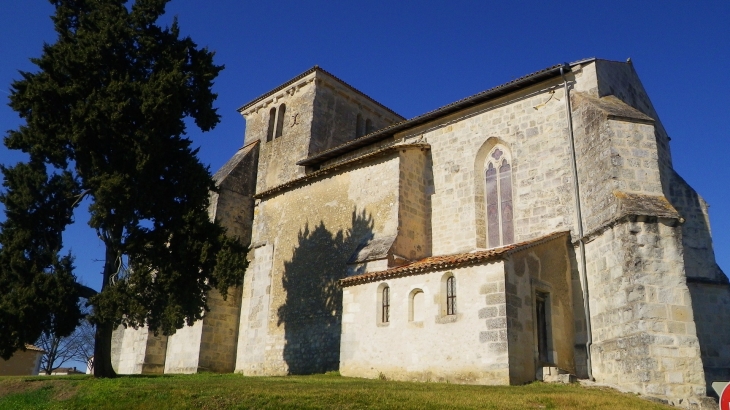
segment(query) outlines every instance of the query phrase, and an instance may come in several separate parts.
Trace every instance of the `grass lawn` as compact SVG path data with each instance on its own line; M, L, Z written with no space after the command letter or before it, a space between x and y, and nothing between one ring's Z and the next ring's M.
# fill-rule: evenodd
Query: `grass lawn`
M336 374L278 377L246 377L234 374L197 374L193 375L126 376L113 379L94 379L88 376L0 377L0 409L156 409L439 409L674 409L632 395L619 393L609 389L587 388L576 385L558 385L538 383L522 386L481 386L434 383L417 383L359 379L342 377Z

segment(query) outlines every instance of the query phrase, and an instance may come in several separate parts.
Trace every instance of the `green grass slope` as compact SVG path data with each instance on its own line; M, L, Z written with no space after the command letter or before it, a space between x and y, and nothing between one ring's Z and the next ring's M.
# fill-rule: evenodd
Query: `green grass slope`
M334 374L306 376L270 377L248 377L232 374L198 374L194 375L125 376L114 379L94 379L88 376L0 377L0 409L126 409L402 409L658 409L673 408L607 389L587 388L576 385L557 385L538 383L522 386L482 386L435 383L418 383L348 378Z

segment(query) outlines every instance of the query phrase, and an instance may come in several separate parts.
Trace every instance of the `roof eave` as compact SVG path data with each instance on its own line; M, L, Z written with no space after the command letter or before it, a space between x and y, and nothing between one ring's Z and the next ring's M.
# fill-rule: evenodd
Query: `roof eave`
M438 118L508 94L560 75L561 69L565 72L571 72L571 64L564 63L556 65L482 92L416 117L390 126L311 157L298 161L296 165L307 166L316 165L341 154L366 145L391 137L397 133L428 122Z

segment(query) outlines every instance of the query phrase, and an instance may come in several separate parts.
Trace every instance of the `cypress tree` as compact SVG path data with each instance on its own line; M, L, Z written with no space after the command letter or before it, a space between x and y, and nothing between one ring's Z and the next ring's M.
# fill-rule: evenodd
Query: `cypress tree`
M41 321L29 323L32 318L56 317L55 332L69 334L82 317L76 304L84 289L75 282L71 255L60 255L62 233L82 199L89 198L90 226L105 245L102 290L88 299L94 308L90 319L96 326L94 375L102 377L115 376L111 364L111 337L115 326L147 326L153 331L168 334L201 318L207 307L205 294L216 287L225 297L228 287L240 285L246 262L241 244L208 218L209 192L216 190L209 169L201 164L186 134L185 118L191 118L203 132L212 129L219 121L211 87L222 66L214 65L213 52L197 46L191 38L181 36L177 21L164 28L156 24L169 0L136 0L128 7L126 0L50 0L57 10L52 18L58 37L54 44L45 44L41 57L31 60L38 68L38 72L21 72L21 79L12 83L10 105L26 123L5 136L5 146L27 153L30 161L3 169L6 192L0 198L8 213L0 234L0 291L11 290L0 302L0 354L5 355L36 339L50 325ZM54 302L41 300L48 293L55 296Z

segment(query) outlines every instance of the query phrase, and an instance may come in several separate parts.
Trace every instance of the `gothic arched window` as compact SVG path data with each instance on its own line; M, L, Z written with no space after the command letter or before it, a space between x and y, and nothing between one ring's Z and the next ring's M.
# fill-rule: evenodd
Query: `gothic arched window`
M511 176L512 171L509 157L504 147L496 146L492 150L486 160L485 175L486 187L485 191L488 247L492 248L514 243L513 213L512 188Z

